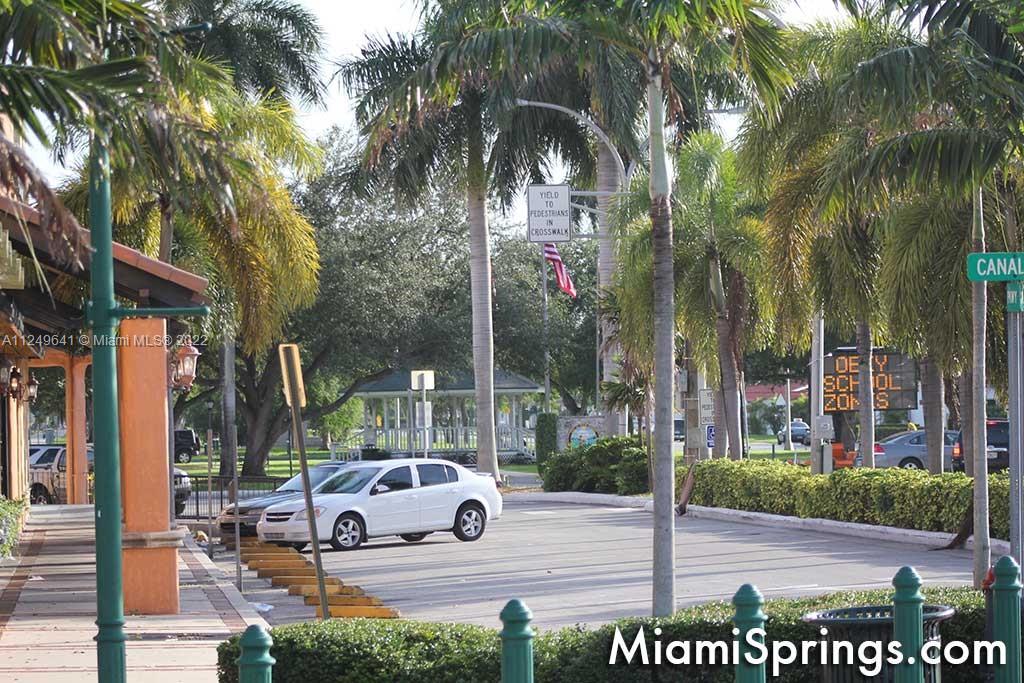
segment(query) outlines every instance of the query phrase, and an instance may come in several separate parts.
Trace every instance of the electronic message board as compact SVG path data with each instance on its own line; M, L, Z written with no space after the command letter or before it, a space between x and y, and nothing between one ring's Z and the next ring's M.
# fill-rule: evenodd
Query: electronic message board
M912 358L900 353L881 351L874 351L872 355L872 378L875 410L914 409L918 407L918 375L916 362ZM857 411L859 407L858 392L859 383L858 366L858 355L854 349L841 348L824 357L824 412L828 413Z

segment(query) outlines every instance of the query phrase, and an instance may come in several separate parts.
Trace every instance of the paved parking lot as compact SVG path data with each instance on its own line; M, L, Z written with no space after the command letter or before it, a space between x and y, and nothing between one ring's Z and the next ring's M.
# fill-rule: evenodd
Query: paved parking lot
M336 552L324 545L326 571L377 596L409 618L497 625L500 608L511 596L526 600L541 627L555 627L579 623L603 623L623 616L646 615L650 609L651 514L636 510L592 506L516 503L513 494L505 498L505 513L477 543L460 543L450 534L433 534L417 545L390 539L375 540L355 552ZM962 584L970 582L971 553L964 551L931 551L918 546L860 540L826 534L706 520L677 519L677 554L679 605L730 598L740 584L752 580L768 597L823 593L837 590L886 587L899 566L913 564L929 583ZM310 619L311 608L293 609L282 603L267 618ZM263 591L258 600L276 602L272 592Z

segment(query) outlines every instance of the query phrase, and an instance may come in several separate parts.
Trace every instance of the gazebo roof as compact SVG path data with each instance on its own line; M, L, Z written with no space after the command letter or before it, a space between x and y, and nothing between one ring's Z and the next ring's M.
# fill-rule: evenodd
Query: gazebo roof
M379 379L366 383L354 395L363 398L405 397L411 389L411 371L404 369L398 369ZM536 383L526 378L499 368L494 369L494 391L496 395L516 395L542 392L542 388ZM475 388L474 378L471 371L461 371L447 377L438 374L435 383L435 389L429 393L438 396L473 396Z

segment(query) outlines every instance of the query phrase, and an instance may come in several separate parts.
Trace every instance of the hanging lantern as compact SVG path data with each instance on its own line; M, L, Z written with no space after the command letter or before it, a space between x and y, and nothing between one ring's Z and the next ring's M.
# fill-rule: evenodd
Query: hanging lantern
M174 352L172 364L172 387L186 392L190 390L196 377L197 359L201 355L199 351L191 342L191 338L186 338L183 345Z

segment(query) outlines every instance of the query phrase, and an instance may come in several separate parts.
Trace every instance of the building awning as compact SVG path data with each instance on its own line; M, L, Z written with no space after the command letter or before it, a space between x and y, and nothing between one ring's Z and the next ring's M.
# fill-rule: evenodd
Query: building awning
M136 250L115 242L113 248L115 295L143 306L156 308L193 306L210 303L205 294L209 281L202 277L147 256ZM44 276L63 275L87 283L90 275L91 250L79 255L80 264L69 262L66 256L67 249L53 242L40 228L39 212L30 207L0 195L0 221L8 231L11 244L15 251L38 262ZM77 330L83 327L84 317L80 307L63 301L53 293L35 285L20 289L7 289L2 292L22 322L23 332L52 334ZM0 326L7 309L0 304ZM9 347L5 345L4 352L15 353ZM81 297L86 296L87 288L82 288Z
M411 374L409 370L399 369L381 378L364 384L354 395L363 398L381 398L406 397L411 390ZM435 390L427 392L433 396L472 397L475 391L475 381L471 371L462 371L447 377L438 375L435 382ZM537 383L519 375L495 367L494 374L494 394L499 395L517 395L537 393L544 391Z

